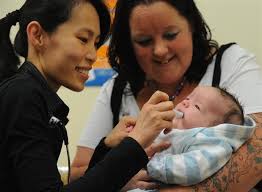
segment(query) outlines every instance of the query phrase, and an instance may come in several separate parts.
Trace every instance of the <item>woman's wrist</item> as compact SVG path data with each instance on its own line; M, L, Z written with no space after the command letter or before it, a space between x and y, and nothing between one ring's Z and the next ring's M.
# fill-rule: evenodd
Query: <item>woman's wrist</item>
M103 141L104 145L109 148L112 148L110 143L110 139L109 141L108 137L105 137Z
M129 137L130 137L136 141L142 148L146 148L146 143L147 143L143 137L139 134L137 134L133 132L132 131L129 135Z
M106 137L105 137L100 141L99 146L105 151L110 151L108 150L112 149L112 147L106 143Z
M111 139L111 137L106 137L105 136L104 141L105 146L109 148L113 148L119 144L122 140L115 139Z

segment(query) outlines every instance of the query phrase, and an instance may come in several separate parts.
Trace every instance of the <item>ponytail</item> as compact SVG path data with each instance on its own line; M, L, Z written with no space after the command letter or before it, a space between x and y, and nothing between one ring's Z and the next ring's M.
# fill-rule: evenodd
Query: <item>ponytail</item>
M20 16L20 10L16 10L16 11L10 13L5 17L1 19L0 20L0 82L1 82L5 79L13 75L17 70L20 63L19 59L15 51L10 39L10 30L12 26L16 24L19 20Z

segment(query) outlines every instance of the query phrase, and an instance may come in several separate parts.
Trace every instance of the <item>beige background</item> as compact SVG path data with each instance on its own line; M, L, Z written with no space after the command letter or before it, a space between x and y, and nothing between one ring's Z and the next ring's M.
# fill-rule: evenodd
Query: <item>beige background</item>
M258 61L262 66L262 0L196 0L196 2L212 31L214 39L216 39L219 43L236 42L245 48L256 54ZM96 97L99 91L99 87L89 87L80 93L75 93L64 88L61 88L58 93L62 98L70 107L70 112L69 117L70 121L67 126L70 144L70 148L71 160L74 157L76 146L78 140L82 129L85 125L86 120L93 105ZM0 7L0 17L2 17L11 11L19 8L24 2L24 0L1 0ZM61 166L66 166L67 164L65 148L63 149L58 164ZM11 36L14 36L16 29L15 27L12 31Z

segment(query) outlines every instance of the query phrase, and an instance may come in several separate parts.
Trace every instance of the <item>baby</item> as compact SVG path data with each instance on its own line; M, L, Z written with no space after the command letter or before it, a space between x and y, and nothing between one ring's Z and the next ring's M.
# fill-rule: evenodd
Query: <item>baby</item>
M250 138L254 131L255 127L255 122L248 116L244 117L243 110L237 99L225 90L219 88L204 86L197 86L189 96L175 107L175 110L183 113L182 118L175 118L173 121L175 128L168 134L161 133L155 142L170 141L172 145L168 149L154 155L147 165L147 169L149 176L153 179L161 182L167 184L192 185L200 182L212 175L225 165L230 158L232 153L236 151L244 142ZM133 191L143 191L135 189Z
M223 123L228 123L240 125L243 125L244 121L244 116L242 107L236 98L225 90L221 88L212 87L208 86L199 86L194 89L190 95L176 106L175 109L183 113L183 118L175 118L173 122L176 129L189 129L197 127L208 127L217 125Z

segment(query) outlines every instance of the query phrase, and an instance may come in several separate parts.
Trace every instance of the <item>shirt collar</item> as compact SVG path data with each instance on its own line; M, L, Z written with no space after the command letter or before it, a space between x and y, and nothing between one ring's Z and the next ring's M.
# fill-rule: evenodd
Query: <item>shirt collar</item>
M31 62L27 61L20 67L19 72L24 73L30 74L42 87L45 95L46 95L47 102L48 106L48 110L51 116L54 116L62 121L64 124L65 125L67 124L68 120L67 116L69 112L69 108L61 99L57 94L56 92L52 90L43 76L35 66Z

